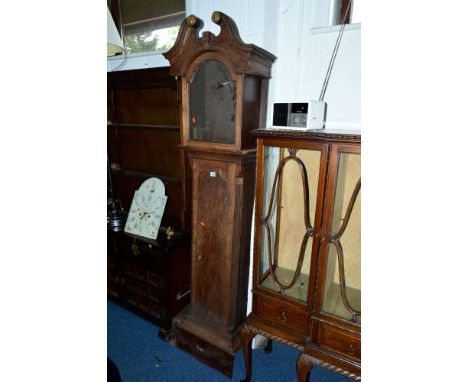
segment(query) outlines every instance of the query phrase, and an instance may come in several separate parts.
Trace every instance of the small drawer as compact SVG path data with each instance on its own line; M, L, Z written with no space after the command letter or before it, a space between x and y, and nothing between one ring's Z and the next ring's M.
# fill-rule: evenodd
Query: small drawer
M176 325L174 330L176 347L189 353L206 364L220 371L230 378L232 369L233 360L234 356L213 345L199 337L183 329Z
M309 321L307 312L301 310L297 307L291 304L287 304L263 297L257 296L258 317L267 320L300 333L306 335L308 331Z
M160 278L158 275L150 271L148 271L147 274L147 282L153 286L154 287L159 288L159 287L160 281L159 283Z
M160 294L158 289L150 285L148 285L148 296L153 302L158 303L159 303L160 299Z
M318 339L318 343L322 348L334 351L352 359L360 361L361 355L361 342L359 338L338 329L322 323L319 328Z
M124 285L126 289L137 292L141 294L147 294L147 284L136 279L132 278L126 278Z
M155 288L156 288L160 291L164 291L166 287L166 279L163 277L159 276L152 272L148 271L147 274L147 282Z
M137 293L135 297L136 297L136 306L140 309L147 312L149 310L148 307L146 295L141 294Z
M133 277L135 277L135 267L133 264L126 262L124 263L123 264L123 272L127 275Z
M146 282L146 270L140 267L135 265L134 270L135 277L139 280L142 281Z
M124 285L126 289L128 289L130 291L136 291L137 287L137 281L132 278L127 278L125 281Z
M120 295L120 286L116 283L109 280L108 279L107 286L107 293L112 296L117 297Z
M161 309L157 306L153 306L155 305L150 304L148 311L149 314L153 317L159 320L163 319L162 318Z

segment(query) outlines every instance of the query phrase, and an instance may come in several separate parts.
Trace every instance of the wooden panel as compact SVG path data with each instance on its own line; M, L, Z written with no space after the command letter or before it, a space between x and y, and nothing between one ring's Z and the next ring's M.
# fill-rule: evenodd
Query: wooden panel
M257 297L257 310L255 314L263 319L273 322L290 330L296 331L305 335L308 330L308 320L309 316L307 312L300 309L293 305L258 296Z
M318 344L323 348L331 350L339 353L347 357L360 361L361 353L361 343L360 338L356 337L327 325L322 324L319 327Z
M177 98L177 91L169 89L122 89L120 90L114 90L114 104L116 108L116 112L119 123L147 124L162 125L179 125L179 108Z
M119 148L122 167L127 170L158 174L164 176L168 176L180 179L182 169L181 156L181 152L178 146L180 142L180 133L178 129L166 130L158 130L149 128L123 127L119 127L118 131L119 141Z
M255 161L241 165L242 179L239 175L236 179L236 204L235 211L236 223L233 232L233 256L231 273L233 276L231 288L231 308L234 314L234 318L228 329L233 330L241 325L245 320L247 308L249 274L251 242L250 242L254 196L255 172ZM237 274L237 280L234 278Z
M254 148L256 143L255 138L250 133L251 130L259 128L259 123L261 107L261 91L262 81L260 78L251 76L244 76L244 83L243 105L242 114L242 128L241 149Z
M111 72L107 73L108 84L108 89L140 89L163 88L171 90L177 90L177 81L169 75L169 68L165 67L158 67L160 68L155 68L135 70L130 70Z
M193 173L194 185L194 205L193 216L192 273L192 303L193 313L216 326L221 327L223 323L227 276L226 271L226 261L229 262L230 252L228 237L227 233L230 229L229 216L227 212L232 204L230 192L229 163L223 162L194 159Z

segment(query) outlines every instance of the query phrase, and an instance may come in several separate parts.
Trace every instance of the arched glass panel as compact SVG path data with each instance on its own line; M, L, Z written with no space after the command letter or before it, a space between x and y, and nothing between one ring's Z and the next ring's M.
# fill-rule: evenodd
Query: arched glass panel
M229 144L235 144L235 122L236 100L236 82L232 80L229 72L225 65L219 61L215 60L207 60L200 64L190 85L189 136L190 140Z
M360 270L361 262L360 218L361 210L361 193L360 189L361 175L359 154L341 153L339 159L339 164L333 210L332 225L328 248L327 268L322 308L325 312L360 324L361 300L361 274Z
M314 229L314 224L321 157L321 151L306 149L293 149L265 146L264 151L263 199L262 206L260 248L260 277L259 284L263 287L283 295L305 302L307 301Z

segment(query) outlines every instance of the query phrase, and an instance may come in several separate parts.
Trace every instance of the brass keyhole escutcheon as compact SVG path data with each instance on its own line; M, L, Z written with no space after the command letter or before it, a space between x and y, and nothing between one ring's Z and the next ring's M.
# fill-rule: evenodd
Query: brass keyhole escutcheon
M138 256L140 253L138 245L135 242L132 246L132 251L134 256Z
M279 315L279 320L283 323L287 322L287 320L288 320L286 315L285 312L281 312L280 317Z
M173 227L168 227L166 230L166 236L167 240L171 240L175 233L175 231L171 228Z
M355 354L355 350L352 344L351 343L348 347L347 353L351 355L354 355Z

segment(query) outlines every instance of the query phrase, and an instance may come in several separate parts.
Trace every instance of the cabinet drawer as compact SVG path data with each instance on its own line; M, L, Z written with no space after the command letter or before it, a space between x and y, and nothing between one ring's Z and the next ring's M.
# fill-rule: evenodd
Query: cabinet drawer
M158 249L150 244L143 242L139 240L134 240L130 238L126 237L119 237L118 244L118 251L125 257L133 262L138 262L147 257L150 256L159 258L159 253Z
M159 303L160 301L160 294L158 288L156 288L150 285L148 285L148 297L151 301L155 303Z
M133 264L126 262L124 262L123 265L123 271L126 276L135 277L135 267Z
M301 310L293 305L279 302L258 296L258 317L273 322L291 330L297 331L302 334L306 335L308 331L309 317L307 312Z
M162 278L157 275L156 273L149 271L147 273L147 282L156 288L160 288L161 280Z
M162 319L162 315L160 307L153 304L150 304L149 308L148 309L148 313L154 318L158 320L160 320Z
M341 354L347 357L360 361L361 355L361 342L359 338L347 333L340 330L327 325L322 324L319 328L318 341L319 346L325 349L331 350Z
M132 291L137 292L137 293L146 295L147 293L147 284L136 279L131 278L127 278L125 281L124 285L126 289Z
M113 281L108 279L107 284L107 293L112 296L117 297L121 296L120 295L120 285L117 283Z
M134 272L135 278L141 281L146 282L146 271L144 268L137 266L134 267Z

